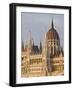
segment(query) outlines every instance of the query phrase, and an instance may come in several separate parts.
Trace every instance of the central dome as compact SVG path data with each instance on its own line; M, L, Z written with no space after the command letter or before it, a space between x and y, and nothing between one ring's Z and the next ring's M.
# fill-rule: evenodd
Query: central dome
M54 29L53 20L52 21L51 30L50 28L46 35L47 39L55 39L59 40L59 36L56 30Z

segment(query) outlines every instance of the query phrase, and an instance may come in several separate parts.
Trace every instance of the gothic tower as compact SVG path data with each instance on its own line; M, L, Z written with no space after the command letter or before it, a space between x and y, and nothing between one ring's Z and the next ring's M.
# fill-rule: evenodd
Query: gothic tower
M52 56L59 52L60 50L60 39L58 33L54 27L53 21L52 19L51 27L47 33L46 35L47 41L47 47L49 51L49 54Z
M51 75L52 69L53 71L51 60L52 62L52 57L56 54L58 54L60 50L60 39L58 34L55 28L54 29L54 24L52 19L51 27L47 33L46 36L47 50L47 65L48 67L47 68Z

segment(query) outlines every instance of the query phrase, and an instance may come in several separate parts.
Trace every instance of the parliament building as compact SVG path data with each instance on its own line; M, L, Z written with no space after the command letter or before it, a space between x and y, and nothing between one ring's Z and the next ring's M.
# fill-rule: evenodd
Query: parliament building
M57 76L64 75L64 53L63 49L60 44L60 39L59 35L57 31L54 27L54 24L52 19L51 27L48 31L47 33L46 31L44 38L43 43L40 42L40 46L34 44L33 40L30 38L29 43L25 45L22 43L22 47L21 60L21 77L34 77L49 76Z

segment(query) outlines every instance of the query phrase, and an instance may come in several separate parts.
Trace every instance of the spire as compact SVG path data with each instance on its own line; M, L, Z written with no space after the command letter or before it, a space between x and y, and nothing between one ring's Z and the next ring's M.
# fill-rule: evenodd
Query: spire
M42 44L40 40L40 52L42 52Z
M22 40L22 51L24 51L24 44Z
M27 48L28 47L27 40L25 43L25 48Z
M53 19L52 20L51 27L54 28Z
M31 41L31 31L29 31L29 41Z
M31 31L29 31L29 41L28 46L30 50L32 49L32 45L33 43L32 42Z
M33 47L34 45L34 39L33 41Z
M31 31L29 31L29 44L32 45L32 40L31 35Z

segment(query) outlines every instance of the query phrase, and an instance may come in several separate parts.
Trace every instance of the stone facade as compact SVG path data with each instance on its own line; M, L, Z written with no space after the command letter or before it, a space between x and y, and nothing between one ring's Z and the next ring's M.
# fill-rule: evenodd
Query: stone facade
M64 53L62 47L60 45L60 40L59 35L55 29L54 28L53 22L52 20L51 28L45 35L43 45L42 44L40 41L40 47L39 47L36 45L34 45L33 41L30 37L29 43L25 45L25 48L23 44L22 45L22 53L21 57L22 55L21 66L21 77L33 77L48 76L55 76L64 75Z

